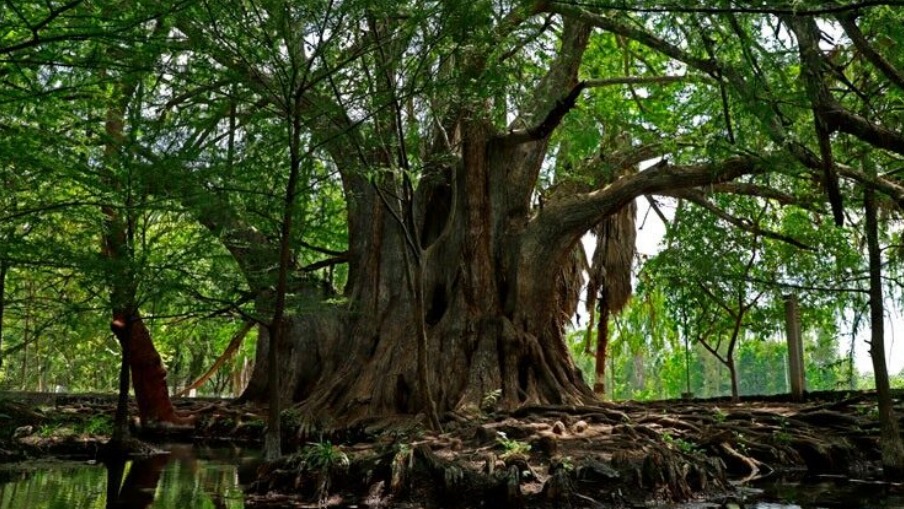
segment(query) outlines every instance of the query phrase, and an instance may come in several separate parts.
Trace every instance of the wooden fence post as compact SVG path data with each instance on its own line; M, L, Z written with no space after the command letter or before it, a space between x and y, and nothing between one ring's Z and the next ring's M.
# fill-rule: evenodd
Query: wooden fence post
M789 376L791 396L794 401L802 401L804 396L803 393L805 389L805 367L803 357L803 349L798 301L796 294L790 294L785 296L785 309L786 331L788 350Z

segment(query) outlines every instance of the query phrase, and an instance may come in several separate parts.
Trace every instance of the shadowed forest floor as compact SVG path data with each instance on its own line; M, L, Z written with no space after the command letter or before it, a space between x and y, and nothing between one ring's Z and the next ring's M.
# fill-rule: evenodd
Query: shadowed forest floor
M287 450L296 452L260 469L258 481L250 487L246 506L283 506L296 503L358 504L369 507L442 501L443 507L475 507L477 503L497 507L602 507L631 505L644 502L730 496L734 484L792 470L866 478L879 478L878 423L873 393L822 393L809 395L806 403L793 403L778 397L732 402L725 400L602 403L594 406L531 406L509 413L488 412L470 416L446 414L443 433L428 432L417 419L399 418L352 430L323 434L292 409L283 412ZM0 461L49 456L96 459L98 448L106 439L115 404L113 395L54 395L9 393L0 398ZM214 399L184 399L175 401L179 411L199 416L194 427L151 430L139 434L148 440L221 441L258 441L263 434L263 409ZM904 415L898 398L898 416Z

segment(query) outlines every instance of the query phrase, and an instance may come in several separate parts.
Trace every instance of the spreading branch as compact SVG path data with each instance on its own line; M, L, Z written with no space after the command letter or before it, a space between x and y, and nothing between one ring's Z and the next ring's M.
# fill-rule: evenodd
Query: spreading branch
M725 7L701 5L694 6L678 1L656 5L639 5L636 1L618 2L587 2L579 0L553 0L553 3L571 6L579 6L603 10L645 13L686 13L709 14L761 14L784 15L815 16L855 12L864 9L885 6L904 6L904 1L898 0L864 0L857 2L834 3L830 2L821 6L809 8L805 8L792 3L765 6L743 5L737 5Z
M636 41L676 60L684 62L690 66L712 76L718 76L720 68L715 60L698 58L677 46L636 27L628 25L589 11L580 7L575 2L564 3L554 2L549 5L549 11L570 18L581 20L595 27Z
M836 17L844 30L855 46L867 60L883 73L886 78L900 88L904 90L904 72L898 69L873 48L856 23L855 17L851 15L845 15Z
M0 55L10 55L17 52L54 43L84 41L94 39L107 38L128 32L128 31L169 14L179 11L193 0L182 0L160 12L154 12L130 21L116 28L80 31L70 30L59 34L47 35L42 34L55 20L65 13L74 9L84 2L84 0L73 0L50 10L47 16L34 25L27 27L31 33L28 39L0 47Z
M583 82L587 88L596 88L623 85L665 84L684 82L702 82L707 80L702 77L690 75L665 75L661 76L632 76L598 79L590 79Z
M639 196L730 181L744 175L762 173L769 170L768 160L751 156L736 156L717 163L693 165L676 165L663 161L643 171L622 178L604 188L554 202L548 205L531 221L529 242L534 242L537 250L551 256L564 252L582 235L600 221L619 210L629 202Z
M706 190L713 192L755 197L762 198L774 201L780 205L786 206L791 205L820 214L825 213L824 209L819 203L812 199L796 196L771 187L761 185L747 182L726 182L711 186Z
M841 226L844 221L843 203L832 150L831 135L838 126L830 121L828 117L823 114L826 109L831 109L836 104L825 80L824 71L826 64L818 45L821 33L814 20L794 16L785 20L797 37L800 60L803 65L802 74L807 92L813 109L814 126L822 162L823 182L836 225Z
M776 232L762 228L757 224L745 219L734 216L713 204L703 193L692 189L685 189L669 193L670 195L688 200L706 210L719 218L741 230L746 231L754 235L784 242L804 250L813 250L812 247L792 237Z

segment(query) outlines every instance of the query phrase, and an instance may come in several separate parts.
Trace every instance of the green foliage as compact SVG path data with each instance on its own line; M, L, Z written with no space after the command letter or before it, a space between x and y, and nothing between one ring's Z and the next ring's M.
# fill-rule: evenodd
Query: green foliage
M724 423L727 417L727 413L726 413L718 407L714 407L713 412L713 418L716 423Z
M55 11L47 1L23 0L0 5L0 47L5 63L0 101L0 258L7 268L0 387L7 389L113 390L119 350L107 327L119 286L144 314L175 386L189 384L222 352L237 326L237 316L265 319L256 299L275 286L275 241L280 238L290 158L304 154L289 237L293 283L314 283L321 292L295 289L286 295L291 312L303 312L322 296L337 309L355 306L340 295L349 275L349 215L360 203L348 180L365 172L373 185L410 179L415 186L459 165L464 120L495 136L536 124L566 92L554 78L564 69L557 58L568 23L587 14L570 12L568 2L346 2L183 3L171 8L155 2L72 2ZM782 298L791 291L799 292L808 353L808 379L811 390L862 384L838 358L838 338L864 311L862 237L857 206L864 178L851 174L867 158L898 202L900 154L843 129L833 139L833 155L847 174L842 182L850 225L839 229L826 220L821 170L801 163L799 154L818 154L805 68L785 20L771 15L608 10L586 7L617 28L592 30L580 60L570 63L581 80L670 77L679 79L587 88L549 140L550 152L536 156L537 182L527 182L527 196L577 196L646 161L709 165L737 155L763 154L769 171L735 180L736 184L778 193L727 191L716 186L683 196L671 219L663 250L637 270L638 296L612 324L610 393L622 399L724 394L725 370L706 356L736 356L742 394L783 392ZM840 75L827 77L838 105L894 135L904 122L904 90L890 82L844 37L833 37L826 55ZM858 10L857 24L892 66L904 68L904 52L893 50L904 37L900 10L883 7ZM233 394L254 348L250 337L228 367L200 391L210 395ZM124 220L127 233L119 259L101 256L99 238L111 233L112 215ZM886 270L890 300L901 301L902 249L889 248ZM883 244L901 246L895 206L883 202ZM592 384L593 364L575 335L570 342L577 365ZM647 154L625 167L618 158L642 149ZM110 133L114 118L122 121L121 133ZM481 402L486 409L496 404L497 395Z
M312 442L305 446L300 455L305 468L316 471L327 472L347 469L350 464L350 460L347 454L327 440L328 441Z
M499 457L504 460L516 456L522 456L526 455L530 452L531 448L530 444L515 439L511 439L503 432L499 431L497 434L496 443L502 448L502 452Z
M81 433L92 435L97 435L108 436L112 435L113 429L113 422L110 416L105 414L97 414L89 417L83 421L77 430Z
M669 432L664 432L662 435L663 442L675 449L687 454L697 454L701 452L698 446L692 442L683 439L679 437L673 437Z
M701 346L691 342L686 353L683 342L675 334L681 330L669 318L664 300L652 307L642 293L630 302L622 315L617 318L610 343L607 384L612 399L678 399L687 391L698 397L715 397L730 394L730 387L725 367ZM740 379L739 386L741 395L781 394L787 392L787 347L781 330L763 339L751 338L740 343L735 355ZM840 357L832 313L826 313L827 324L811 320L812 328L804 334L807 389L812 391L841 389L848 386L847 360ZM575 331L568 335L571 355L591 386L594 373L594 356L584 352L585 331ZM805 311L805 317L819 317L814 313ZM864 384L872 384L871 376L866 376ZM590 337L595 343L595 330Z
M782 417L780 421L780 430L773 430L773 436L777 443L788 444L792 441L793 437L789 429L789 424L786 418Z
M485 412L495 410L496 405L500 398L502 394L501 389L497 389L486 392L483 397L481 401L481 410Z

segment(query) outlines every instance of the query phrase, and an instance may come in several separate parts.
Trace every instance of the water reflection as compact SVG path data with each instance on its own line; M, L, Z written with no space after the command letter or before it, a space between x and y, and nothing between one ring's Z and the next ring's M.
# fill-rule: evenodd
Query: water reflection
M0 466L0 509L190 509L240 509L244 508L242 486L253 480L258 459L255 452L233 448L196 448L190 445L174 445L166 447L170 454L103 466L69 462L31 462Z
M840 477L806 477L778 479L761 485L763 499L779 503L769 506L765 505L755 506L759 509L786 508L865 509L904 509L904 494L901 486L880 482L864 481Z
M741 489L741 494L736 500L717 502L701 502L667 507L671 509L904 509L904 487L888 483L865 481L840 477L788 477L761 480L753 486Z

